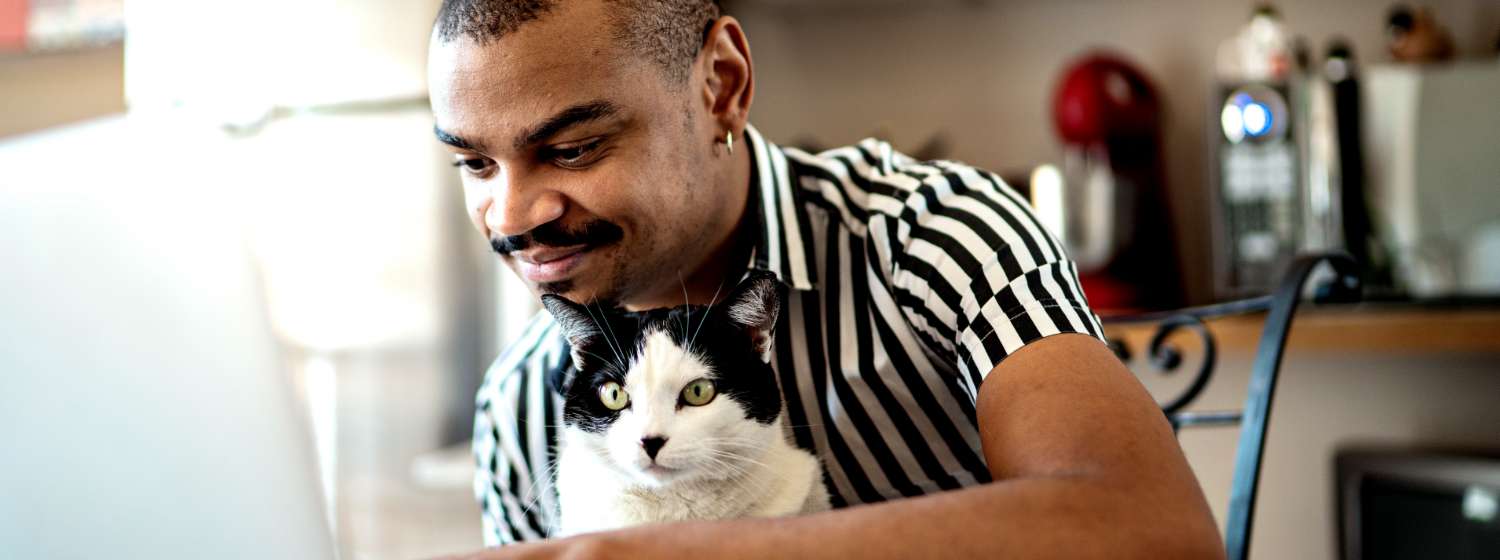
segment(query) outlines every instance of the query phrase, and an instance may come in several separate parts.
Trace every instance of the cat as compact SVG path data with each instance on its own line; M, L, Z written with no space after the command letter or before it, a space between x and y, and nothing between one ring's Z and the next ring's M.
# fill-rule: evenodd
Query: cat
M557 467L561 537L656 522L780 516L816 512L830 508L821 464L814 455L789 443L783 430L781 395L768 359L780 302L775 278L769 272L752 272L726 299L714 306L688 305L633 313L578 304L556 295L543 295L543 304L558 323L572 349L573 367L550 382L564 397L564 426Z

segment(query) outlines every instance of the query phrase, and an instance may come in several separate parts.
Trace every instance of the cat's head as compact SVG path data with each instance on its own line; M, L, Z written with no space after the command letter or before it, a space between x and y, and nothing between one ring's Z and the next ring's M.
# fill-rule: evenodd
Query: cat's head
M683 306L634 313L578 304L556 295L543 295L543 303L563 330L571 346L574 366L554 387L565 396L564 419L572 445L582 445L621 474L647 487L687 480L732 478L744 472L781 433L777 421L782 399L772 370L766 361L780 305L777 281L770 273L754 272L723 300L712 306Z

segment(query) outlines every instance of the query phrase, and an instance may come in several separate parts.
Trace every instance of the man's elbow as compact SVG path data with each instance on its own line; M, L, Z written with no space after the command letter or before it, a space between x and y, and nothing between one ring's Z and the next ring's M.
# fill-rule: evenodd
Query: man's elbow
M1132 543L1126 547L1130 552L1119 556L1129 558L1174 559L1224 559L1226 555L1223 541L1211 516L1192 515L1187 519L1156 518L1144 517L1138 518L1137 535L1133 538L1128 537L1122 540Z
M1163 491L1143 491L1141 486L1134 486L1116 481L1108 486L1109 490L1095 490L1092 495L1096 509L1081 528L1085 534L1093 534L1090 557L1096 557L1143 559L1221 559L1227 557L1223 541L1211 511L1199 493L1180 489Z
M1199 532L1186 532L1167 539L1163 547L1164 551L1148 551L1142 557L1169 559L1211 559L1220 560L1226 557L1225 549L1217 531L1206 534Z

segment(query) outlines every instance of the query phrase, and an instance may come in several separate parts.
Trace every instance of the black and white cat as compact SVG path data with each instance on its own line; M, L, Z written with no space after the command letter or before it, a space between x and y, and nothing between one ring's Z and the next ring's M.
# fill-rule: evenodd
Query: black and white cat
M635 313L584 306L555 295L542 296L544 305L560 325L573 350L574 369L553 384L564 396L564 432L559 453L557 478L561 515L561 536L654 522L786 515L829 509L822 468L815 456L790 444L783 432L781 395L767 359L780 303L774 276L756 271L743 281L728 298L715 306L684 306Z

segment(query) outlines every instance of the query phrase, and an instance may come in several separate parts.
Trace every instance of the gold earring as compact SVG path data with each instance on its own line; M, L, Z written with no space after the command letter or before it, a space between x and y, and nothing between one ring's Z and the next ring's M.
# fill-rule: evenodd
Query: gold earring
M726 131L725 141L728 153L731 155L733 154L734 146L734 140L732 131Z

